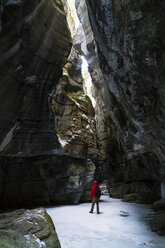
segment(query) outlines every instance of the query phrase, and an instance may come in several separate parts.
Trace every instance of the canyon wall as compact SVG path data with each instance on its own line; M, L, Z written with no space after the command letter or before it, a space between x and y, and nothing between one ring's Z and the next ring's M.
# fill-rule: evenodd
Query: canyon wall
M0 204L0 208L52 204L59 202L69 202L76 203L85 198L86 191L89 189L95 170L95 166L91 159L95 154L97 149L95 124L94 117L95 114L89 98L84 94L81 75L79 59L76 54L72 56L74 61L72 67L68 66L67 62L72 46L72 40L65 13L63 3L58 0L6 1L0 3L0 88L0 116L0 195L1 199ZM68 72L68 76L64 75L64 66ZM77 70L75 65L77 62Z
M1 32L0 40L1 58L0 65L1 73L0 77L1 87L0 96L1 106L0 110L1 118L0 130L1 134L0 141L1 145L0 147L1 155L18 155L26 156L31 155L52 153L53 149L58 146L58 140L54 128L53 115L50 106L52 92L62 74L62 69L70 52L71 46L71 39L67 24L63 7L62 2L52 0L47 2L43 0L41 1L3 1L1 17Z
M107 184L111 196L121 198L126 201L134 201L140 203L151 203L161 198L161 200L154 203L153 208L156 212L155 218L152 222L152 229L160 234L164 234L165 226L164 190L165 176L165 147L164 124L165 119L164 82L165 78L164 73L165 65L164 61L165 49L165 33L164 31L165 19L164 13L165 9L165 5L164 1L147 1L114 0L102 1L86 0L89 18L97 47L100 67L109 93L100 91L104 100L99 103L104 105L103 111L106 115L105 121L108 132L109 142L106 151L106 158Z
M105 120L109 135L109 143L107 151L108 167L107 165L109 190L112 196L122 198L127 201L146 202L152 202L161 197L160 186L161 181L165 181L164 172L164 139L163 122L164 118L163 89L163 83L164 77L163 73L164 64L163 60L164 54L164 30L163 26L165 22L164 15L164 2L162 1L111 1L87 1L88 13L98 51L98 55L100 67L105 80L108 93L102 92L104 102L104 106Z

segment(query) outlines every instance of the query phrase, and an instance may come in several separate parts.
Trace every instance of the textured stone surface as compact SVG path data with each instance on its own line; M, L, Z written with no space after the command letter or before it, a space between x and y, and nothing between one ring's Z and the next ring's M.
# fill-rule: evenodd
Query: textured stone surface
M86 95L83 89L83 79L81 73L81 58L78 52L73 47L73 49L68 59L69 62L64 66L63 72L63 76L58 85L52 100L52 107L55 117L55 129L58 135L61 146L64 150L71 154L78 155L83 155L87 157L92 157L97 155L97 144L95 116L95 112L92 105L91 101L88 95ZM73 43L74 46L74 40Z
M165 48L164 42L165 38L164 26L165 24L165 4L163 0L143 1L115 0L103 1L86 0L90 20L96 44L97 44L99 61L103 75L106 80L108 88L108 95L103 93L104 104L106 115L106 124L110 138L107 153L107 175L109 191L112 196L119 197L126 201L147 202L152 202L164 196L160 189L160 182L165 183L165 166L164 123L165 118L164 109L164 72L165 66L164 62ZM152 224L152 228L160 234L164 234L164 209L163 213L157 210L155 218Z
M62 155L56 156L52 156L39 156L20 158L12 158L0 157L0 164L4 164L0 166L1 172L1 177L0 181L1 185L0 190L0 198L1 196L0 207L2 208L7 207L34 206L45 205L60 203L77 203L83 198L86 191L90 188L91 182L95 168L95 166L92 161L85 158L76 158Z
M153 209L155 212L155 216L152 222L151 221L151 226L152 230L156 232L160 235L164 235L165 237L165 199L162 199L158 201L153 204Z
M28 248L37 248L41 247L48 248L60 248L61 246L58 239L53 223L51 219L47 213L42 207L37 209L29 210L24 210L22 209L11 212L0 214L0 248L19 248L23 247Z
M3 1L3 6L1 2L2 13L1 14L1 23L2 27L0 41L0 51L1 55L0 66L1 73L0 78L1 87L0 96L0 113L1 117L0 128L1 135L0 140L0 148L1 154L8 154L25 155L49 153L58 145L57 137L53 125L53 116L50 107L50 103L51 93L58 81L62 73L62 68L66 61L70 51L71 45L70 33L66 22L65 13L61 1L50 0L50 1L43 0L39 2L35 0L33 1Z
M162 69L164 65L162 58L164 55L164 11L165 7L163 1L153 1L149 3L148 1L101 1L87 1L88 11L98 50L99 59L101 68L108 87L108 95L103 93L104 102L106 114L106 123L110 139L107 154L109 162L108 163L109 184L111 189L111 195L117 197L122 197L129 199L128 194L134 194L134 200L139 202L152 201L160 197L160 171L162 175L162 180L165 180L163 172L164 162L163 131L159 132L160 127L162 131L163 113L163 102L161 105L163 90L162 91L164 77L162 73ZM150 196L146 199L147 191Z
M50 204L58 202L68 202L77 203L81 198L85 199L86 192L94 175L95 166L89 157L95 157L97 152L95 120L94 119L94 111L89 98L84 94L80 66L80 55L72 54L71 63L66 63L71 50L71 37L62 1L56 0L26 1L4 1L0 3L1 8L0 23L1 27L0 40L0 51L1 55L0 62L0 113L1 117L0 122L0 194L2 198L0 204L0 208L30 205ZM68 77L62 74L64 65L68 73Z

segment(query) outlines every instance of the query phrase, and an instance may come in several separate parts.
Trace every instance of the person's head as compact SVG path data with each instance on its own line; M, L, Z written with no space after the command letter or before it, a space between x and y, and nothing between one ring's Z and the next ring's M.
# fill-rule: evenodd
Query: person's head
M98 184L98 182L96 181L94 181L94 184Z

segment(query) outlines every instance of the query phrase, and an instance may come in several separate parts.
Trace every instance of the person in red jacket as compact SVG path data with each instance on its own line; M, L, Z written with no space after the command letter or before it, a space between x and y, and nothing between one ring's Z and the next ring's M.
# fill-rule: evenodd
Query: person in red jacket
M98 187L100 191L100 187L98 186L98 182L96 181L94 181L94 184L91 189L91 193L90 197L92 200L91 211L90 209L89 213L93 213L93 211L95 203L96 203L97 207L97 214L100 214L99 209L99 202L100 196L96 196L95 193L96 188Z

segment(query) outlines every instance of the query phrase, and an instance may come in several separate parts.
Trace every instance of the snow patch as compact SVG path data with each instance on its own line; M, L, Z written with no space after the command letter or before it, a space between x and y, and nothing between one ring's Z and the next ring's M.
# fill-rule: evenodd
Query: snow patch
M33 241L33 244L36 243L38 244L40 248L46 248L46 246L45 242L42 241L33 234L26 234L28 235L24 235L24 236L27 240L28 243L32 245L32 243Z
M60 138L58 134L58 138L60 145L61 143L62 148L63 148L69 143L67 141Z
M24 237L28 240L26 241L30 241L30 235L28 234L29 235L24 235Z
M73 100L77 106L81 109L81 105L75 100L73 98Z
M77 131L78 135L79 134L83 132L80 130Z
M90 127L90 131L89 129L90 133L93 133L93 131Z
M86 120L88 120L88 118L85 114L81 114L80 112L81 117L85 119Z
M41 242L39 238L37 238L36 241L39 245L39 247L44 248L46 248L46 244L42 241Z

